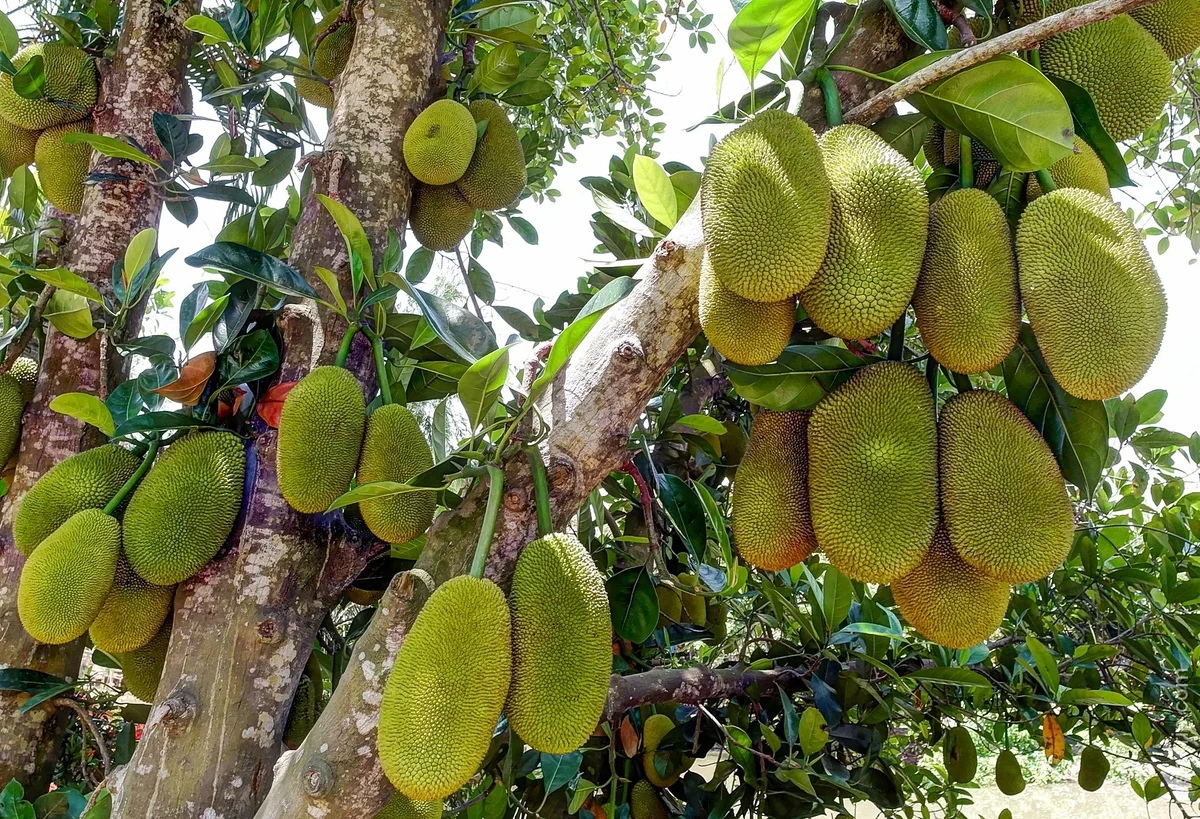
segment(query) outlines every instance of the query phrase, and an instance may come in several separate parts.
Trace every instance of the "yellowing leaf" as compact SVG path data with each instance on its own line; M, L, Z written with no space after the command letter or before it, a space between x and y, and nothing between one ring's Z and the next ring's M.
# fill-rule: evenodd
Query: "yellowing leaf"
M1043 731L1044 751L1047 759L1051 765L1057 765L1065 756L1065 738L1064 733L1055 716L1047 713L1043 715Z
M151 391L170 400L174 400L186 407L196 406L208 381L215 369L216 352L206 352L192 358L181 368L179 377L174 381Z

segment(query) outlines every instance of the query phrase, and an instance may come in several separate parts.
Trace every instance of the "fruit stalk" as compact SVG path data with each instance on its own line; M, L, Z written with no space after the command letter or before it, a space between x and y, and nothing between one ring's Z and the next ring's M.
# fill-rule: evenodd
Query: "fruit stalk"
M821 89L825 107L827 125L831 128L843 124L843 117L841 103L838 88L829 69L823 67L816 72L816 79Z
M111 516L124 500L137 486L150 468L157 455L160 445L160 438L156 436L150 440L148 449L136 471L122 486L102 511Z
M477 544L471 569L470 575L478 580L482 578L488 555L495 530L500 503L503 495L504 479L504 471L495 466L487 465L489 476L489 488L486 509Z
M529 458L534 487L539 536L544 536L553 532L553 525L550 506L549 491L546 468L538 446L531 444L526 447L526 453Z
M355 335L359 330L359 325L355 323L351 323L344 334L334 363L335 366L344 367L350 352L352 343Z

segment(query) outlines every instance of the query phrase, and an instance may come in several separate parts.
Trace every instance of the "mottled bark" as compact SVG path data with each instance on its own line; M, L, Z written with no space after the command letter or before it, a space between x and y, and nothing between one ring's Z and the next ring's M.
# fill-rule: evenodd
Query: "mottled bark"
M669 702L692 705L739 696L756 687L761 696L776 696L778 688L789 691L805 684L806 675L794 669L753 670L741 665L715 670L707 666L700 665L685 669L663 668L625 676L614 675L610 681L609 692L603 719L611 720L641 706Z

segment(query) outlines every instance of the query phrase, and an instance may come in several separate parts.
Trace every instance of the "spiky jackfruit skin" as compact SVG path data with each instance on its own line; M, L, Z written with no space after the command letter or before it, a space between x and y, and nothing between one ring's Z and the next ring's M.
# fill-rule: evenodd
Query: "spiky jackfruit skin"
M812 519L817 541L832 564L849 577L865 582L889 583L914 569L930 546L937 518L937 442L933 398L922 375L911 365L890 361L864 367L840 388L825 396L813 411L809 426L809 481Z
M39 135L35 147L35 162L37 167L39 183L47 199L57 208L67 213L76 214L81 212L91 156L91 147L85 143L68 143L63 139L70 134L91 132L91 119L48 128Z
M36 360L26 357L19 357L13 363L8 374L18 381L23 399L26 403L31 400L36 387L39 371L39 365Z
M13 523L13 541L18 551L27 555L75 514L86 509L103 509L138 468L140 461L133 453L115 444L109 444L70 456L54 466L31 487L20 502Z
M441 800L429 801L423 801L413 800L401 793L397 792L390 798L388 802L380 812L376 814L375 819L440 819L443 814L443 804Z
M341 23L330 33L321 40L312 56L311 64L313 73L326 80L333 80L341 74L347 62L355 35L356 24L352 21ZM329 85L319 80L305 77L298 77L294 80L297 91L303 99L319 107L332 109L334 102L334 95ZM330 16L336 18L321 26L321 32L325 30L336 21L337 12Z
M415 179L427 185L436 186L449 185L459 180L467 170L476 149L477 134L476 119L467 107L451 99L441 99L431 104L416 117L406 132L403 141L403 154L406 166Z
M572 535L551 533L527 545L521 553L514 574L510 598L512 630L512 682L505 711L512 727L530 747L545 753L564 754L584 745L599 721L605 704L612 667L611 621L604 581L586 549Z
M324 682L323 671L315 655L310 655L300 679L284 731L284 744L290 749L295 749L301 744L317 720L324 706Z
M929 208L923 180L914 166L877 134L860 125L842 125L822 134L820 145L832 192L832 218L826 257L811 283L799 295L800 303L816 325L829 334L848 339L867 338L885 330L905 311L916 285L925 248Z
M89 509L76 513L43 542L27 560L22 571L18 593L18 613L25 631L40 643L63 644L82 636L99 614L113 584L121 542L121 527L116 519L100 510Z
M172 625L169 620L148 644L135 651L113 655L122 668L124 683L127 690L138 699L148 703L155 700L170 642Z
M1152 5L1137 9L1130 13L1134 20L1147 30L1162 47L1170 60L1179 60L1189 56L1200 46L1200 0L1161 0Z
M13 57L12 63L19 71L33 56L41 56L44 62L44 97L40 99L28 99L19 95L13 87L13 75L0 74L0 117L20 128L30 131L37 131L83 119L96 101L98 88L94 61L81 50L66 43L53 42L35 44L24 47Z
M245 449L242 440L231 433L220 431L191 434L175 442L159 457L133 493L123 518L126 556L137 574L154 585L172 585L182 582L194 574L218 553L232 530L241 506L245 471Z
M630 799L630 810L632 819L670 819L671 815L662 802L655 788L647 781L641 780L634 785Z
M148 644L161 629L171 611L175 590L174 586L159 586L151 584L139 577L122 554L118 561L114 582L100 611L88 630L93 644L102 651L111 654L132 652Z
M760 410L753 418L747 449L738 468L732 499L732 522L735 546L742 559L753 566L770 571L786 569L807 558L818 548L810 514L809 495L809 453L807 437L811 415L809 411L779 412Z
M455 184L466 200L475 208L487 211L502 209L513 203L521 193L527 182L524 153L518 133L500 105L493 100L482 99L470 102L469 109L476 123L488 120L487 130L479 140L466 171Z
M277 447L277 477L280 493L295 510L306 514L324 512L338 497L348 491L358 464L366 422L366 406L361 385L349 370L334 366L322 366L314 369L296 384L285 399L279 421Z
M9 373L0 374L0 464L6 463L17 450L20 439L21 422L25 404L22 387L18 380Z
M932 208L925 257L912 301L922 340L935 360L956 372L973 374L987 371L1003 361L1017 343L1020 321L1020 309L1017 270L1008 222L998 202L982 190L960 188L944 196Z
M433 465L432 453L416 419L408 408L397 404L390 404L378 408L369 416L358 467L357 484L379 481L406 482ZM416 491L359 502L359 511L371 532L387 543L405 543L425 531L431 523L436 505L436 493L424 491Z
M949 648L968 648L989 637L1000 625L1007 609L1011 590L1007 582L989 576L962 559L952 546L943 528L939 527L927 552L914 569L891 583L892 593L900 612L912 627L927 639Z
M1080 188L1092 191L1107 198L1111 199L1107 173L1102 161L1088 143L1078 136L1074 136L1075 152L1053 164L1048 170L1057 188ZM1042 195L1043 191L1035 174L1029 174L1027 182L1027 200L1032 201Z
M831 219L831 192L815 135L803 120L777 109L763 112L731 133L714 147L706 166L700 189L703 229L712 266L722 283L739 296L756 301L779 302L801 291L812 279L824 258Z
M950 166L958 168L960 157L960 134L935 123L930 130L924 143L924 152L927 163L934 169ZM977 140L972 140L972 158L975 172L974 177L974 187L983 190L989 186L999 171L999 164L985 146Z
M11 124L0 116L0 179L8 178L19 166L31 164L34 160L34 151L38 132L23 129Z
M443 799L461 788L476 772L490 745L493 732L508 693L511 676L511 631L508 605L499 587L489 581L462 575L445 582L430 596L403 643L386 684L379 716L378 749L381 766L395 788L411 798L426 801Z
M475 221L475 209L454 185L432 186L418 184L414 187L408 222L419 243L430 250L443 251L454 249L471 231Z
M778 302L759 302L741 297L721 283L706 254L702 263L699 288L699 315L701 326L708 340L723 357L738 364L753 366L767 363L776 359L788 344L795 320L795 297L790 297Z
M1029 204L1018 225L1016 243L1022 300L1041 351L1054 378L1068 393L1084 399L1114 398L1135 385L1143 377L1157 355L1166 326L1167 302L1158 274L1137 229L1119 205L1093 192L1063 187Z
M999 394L986 390L974 390L954 396L944 405L938 424L939 463L942 515L950 541L965 561L991 576L1012 583L1032 581L1046 576L1065 559L1073 541L1074 516L1059 466L1044 439L1016 406Z

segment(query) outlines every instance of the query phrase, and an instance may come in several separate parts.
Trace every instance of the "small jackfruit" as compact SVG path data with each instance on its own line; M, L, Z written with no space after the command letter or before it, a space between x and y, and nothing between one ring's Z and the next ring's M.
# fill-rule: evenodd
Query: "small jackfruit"
M441 800L429 801L423 801L413 800L401 793L396 791L374 819L440 819L443 814L443 804Z
M831 219L831 192L815 134L803 120L780 110L767 110L734 131L713 148L703 175L700 192L704 235L712 267L723 284L739 296L756 301L779 302L801 291L812 280L825 255Z
M632 790L630 800L630 810L632 819L671 819L671 815L658 795L657 791L648 781L642 780L636 783Z
M490 98L470 102L469 109L476 123L488 121L487 129L479 140L466 171L455 183L466 200L475 208L487 211L499 210L513 203L524 189L527 180L523 148L517 131L499 104Z
M1017 271L1008 222L998 202L982 190L960 189L947 194L933 206L924 261L912 302L921 337L933 358L955 372L972 374L984 372L1001 363L1016 345L1020 322L1020 310Z
M135 651L112 655L121 667L125 686L129 693L145 702L153 702L156 697L169 647L172 629L172 625L169 620L148 644Z
M678 752L659 752L658 748L663 738L675 728L675 724L668 715L660 714L653 714L644 722L642 738L643 742L642 760L643 770L647 780L657 788L666 788L671 786L691 767L695 760Z
M1092 191L1107 198L1111 199L1107 172L1103 163L1089 144L1077 135L1073 138L1075 151L1052 165L1048 170L1057 188L1080 188ZM1032 201L1042 195L1043 191L1035 174L1029 174L1026 185L1027 199Z
M418 181L430 186L444 186L458 181L467 170L476 149L477 134L476 119L467 107L451 99L440 99L431 104L418 115L406 131L403 142L403 156L409 171Z
M297 687L284 732L284 744L290 749L295 749L301 744L316 722L324 706L324 677L322 668L315 654L310 654Z
M1140 233L1119 205L1097 194L1075 188L1061 188L1030 203L1019 222L1016 237L1021 296L1034 333L1052 375L1068 393L1084 399L1114 398L1135 385L1152 365L1165 332L1167 305L1163 288Z
M22 398L26 403L32 399L37 383L39 372L39 365L37 361L28 357L20 357L15 359L8 373L12 377L16 379L20 387Z
M231 532L241 507L245 467L245 450L242 440L232 433L217 431L191 434L171 444L155 463L133 493L123 518L125 551L131 565L142 578L157 585L175 585L192 576L219 552Z
M890 361L863 367L839 388L824 397L814 410L809 425L809 479L812 520L818 543L832 564L849 577L865 582L888 583L915 569L930 545L937 518L937 441L933 398L922 374L909 364Z
M34 163L34 151L38 132L23 129L11 124L0 116L0 179L8 178L18 167Z
M1089 744L1082 750L1077 780L1080 787L1085 791L1094 792L1102 787L1110 769L1110 764L1105 754L1099 749Z
M735 546L742 559L753 566L770 571L786 569L807 558L818 548L810 514L809 495L810 456L807 439L811 413L807 411L777 412L763 409L757 413L752 422L748 446L738 469L732 497L732 522Z
M35 147L35 160L38 172L39 183L47 199L56 207L66 213L76 214L81 213L92 150L87 143L67 143L63 138L70 134L91 132L91 119L48 128L39 135Z
M63 42L34 44L24 47L13 56L12 65L20 71L32 57L39 56L43 59L44 95L41 99L28 99L18 94L13 85L13 75L0 72L0 117L20 128L30 131L37 131L83 119L96 102L98 89L94 61L80 49Z
M978 763L977 751L970 731L961 725L948 730L943 739L943 761L950 781L958 783L967 783L973 781L977 773Z
M21 383L10 373L0 374L0 464L6 463L15 453L19 445L22 418L26 401Z
M916 286L925 249L929 208L924 182L913 164L870 129L857 125L839 125L821 136L820 146L832 193L832 218L825 260L809 285L799 295L800 303L818 328L837 337L851 339L870 338L891 326L907 307Z
M726 639L728 632L728 613L725 601L719 598L713 599L709 598L707 602L705 612L705 626L713 635L710 644L718 645Z
M285 399L279 421L277 445L277 479L280 493L295 510L306 514L323 513L338 497L349 490L359 459L366 422L366 406L361 385L349 370L335 366L322 366L314 369L294 386Z
M419 243L430 250L443 251L454 249L471 231L475 221L475 209L454 185L432 186L418 184L414 186L409 216L409 225Z
M386 684L379 715L378 748L380 764L396 789L415 800L442 800L462 787L476 772L490 746L492 735L508 693L511 676L511 631L508 607L503 592L492 582L463 575L448 580L434 592L420 612L399 651Z
M655 585L655 591L659 606L659 615L657 623L657 628L667 628L682 622L683 610L682 595L677 589L661 584Z
M432 453L416 419L407 407L395 404L378 407L368 418L358 467L357 484L378 481L406 482L433 465ZM431 523L436 505L436 494L428 491L415 491L359 502L359 511L371 532L387 543L405 543L425 531Z
M998 788L1003 794L1011 796L1020 794L1027 787L1019 762L1013 752L1007 749L998 754L995 770L995 777Z
M18 588L18 613L26 632L40 643L63 644L82 636L99 614L113 584L121 542L121 527L116 519L100 510L88 509L74 515L43 542L25 563Z
M28 556L44 540L75 514L86 509L103 509L139 467L140 459L129 451L115 444L109 444L70 456L47 471L25 494L14 516L13 542L19 552Z
M113 585L98 615L91 625L89 631L93 644L102 651L111 654L132 652L146 645L158 634L171 611L175 590L174 586L157 586L149 583L136 574L122 554L118 561Z
M356 22L339 20L339 12L335 11L326 19L318 29L323 33L332 26L337 26L322 38L312 55L311 64L312 72L327 81L337 78L342 72L348 60L356 30ZM296 77L294 81L298 94L307 101L322 108L333 108L334 98L330 85L319 79L304 77Z
M512 679L506 710L511 726L529 746L544 753L564 754L582 747L597 726L605 704L612 667L611 619L604 581L586 549L576 538L566 534L548 534L523 548L514 572L510 598L512 631Z
M764 364L776 359L787 345L795 322L795 298L790 296L779 302L760 302L743 298L724 286L713 270L706 253L701 268L699 291L699 315L701 326L708 340L720 354L734 363L751 366Z
M677 581L683 587L680 591L682 606L681 616L686 619L682 622L687 622L703 628L706 623L706 602L703 595L687 589L698 589L700 585L698 578L694 574L686 573L678 576Z
M1189 56L1200 46L1200 0L1160 0L1156 3L1130 12L1134 20L1147 30L1162 47L1170 60L1179 60Z

